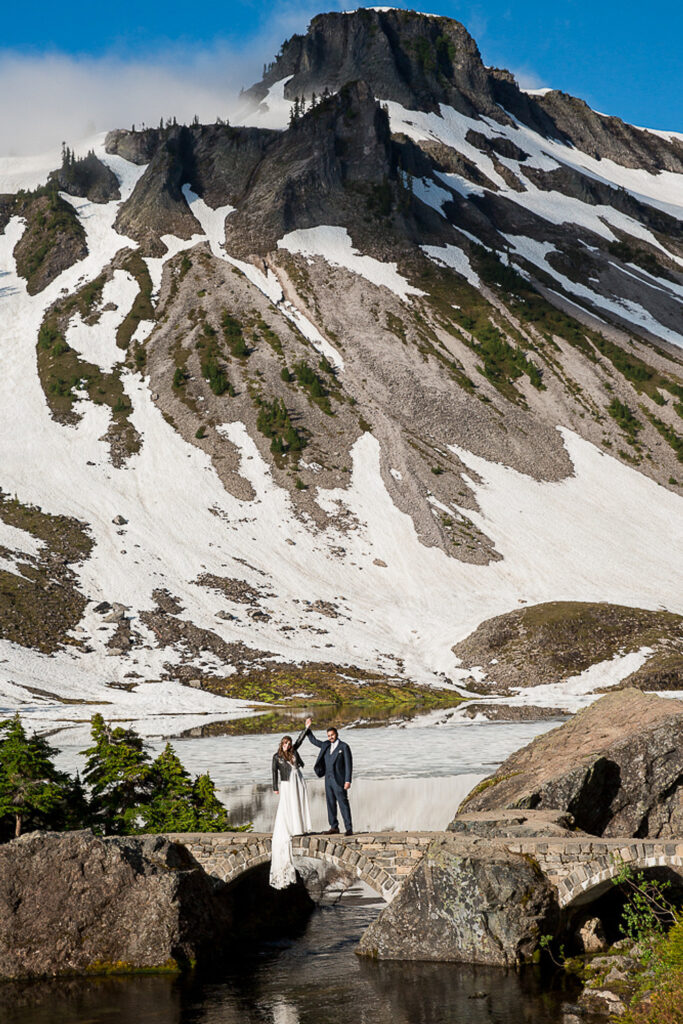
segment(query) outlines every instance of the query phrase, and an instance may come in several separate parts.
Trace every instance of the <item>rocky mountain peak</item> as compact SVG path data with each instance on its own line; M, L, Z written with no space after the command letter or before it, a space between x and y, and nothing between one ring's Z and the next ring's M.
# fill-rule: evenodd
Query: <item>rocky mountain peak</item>
M497 118L502 115L493 98L488 75L475 42L462 24L451 19L396 9L361 9L347 14L330 12L313 18L305 35L295 35L288 40L260 83L249 91L259 101L273 84L288 77L284 92L285 98L337 90L347 82L359 79L366 81L376 98L393 100L411 109L438 110L438 103L449 104L462 113L475 117L478 110Z

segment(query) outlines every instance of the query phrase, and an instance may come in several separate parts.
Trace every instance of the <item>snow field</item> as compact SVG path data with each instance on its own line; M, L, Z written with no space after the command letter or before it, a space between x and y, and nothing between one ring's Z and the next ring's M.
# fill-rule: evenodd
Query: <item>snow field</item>
M239 125L282 130L288 127L293 101L287 100L284 96L284 89L292 75L280 80L271 87L264 98L256 107L237 117L235 123Z
M682 267L683 261L678 254L666 248L654 234L633 218L609 206L585 203L557 191L540 189L525 173L526 168L557 169L563 165L576 169L615 190L626 189L637 199L666 212L680 220L683 216L683 175L665 171L655 175L642 170L627 168L608 160L596 160L578 150L544 138L513 118L514 125L503 125L489 118L472 119L442 104L439 114L408 110L396 102L388 101L392 131L404 133L417 142L431 138L453 148L480 167L505 197L554 225L578 225L610 241L618 240L620 231L657 248ZM683 345L683 334L661 324L637 302L613 301L567 279L546 262L538 263L539 253L545 244L526 239L516 242L508 236L516 251L521 252L520 245L538 247L535 262L572 293L604 309L631 320L656 336L679 346ZM521 193L509 186L497 170L490 156L476 148L466 137L471 129L491 139L502 138L513 142L530 155L523 161L499 156L500 162L514 172L525 187ZM484 195L487 190L468 183L458 175L439 173L438 178L463 196ZM441 199L419 179L414 184L415 194L424 202L441 212ZM660 279L655 279L661 292L677 295L681 289Z
M468 281L473 287L478 288L482 285L480 279L472 267L469 258L463 250L451 243L443 247L433 246L421 246L423 252L432 260L442 266L446 266L454 270Z
M326 225L314 228L297 230L289 233L277 242L278 247L293 253L298 253L308 257L322 256L331 265L341 267L361 276L378 287L386 287L404 301L411 295L423 295L422 291L410 285L404 277L399 274L395 263L383 263L371 257L362 255L353 247L351 239L346 228Z
M568 292L586 300L593 305L626 320L661 339L679 347L683 347L683 333L671 329L657 321L649 312L636 302L620 298L611 299L563 275L547 261L547 255L557 250L552 243L538 241L527 237L508 234L504 235L514 252L548 273Z

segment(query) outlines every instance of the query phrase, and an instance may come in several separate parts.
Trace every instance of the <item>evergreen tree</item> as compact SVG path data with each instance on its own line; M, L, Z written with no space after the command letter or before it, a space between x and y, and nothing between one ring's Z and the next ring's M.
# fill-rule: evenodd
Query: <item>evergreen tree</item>
M94 745L84 752L87 757L84 778L91 790L91 809L94 825L103 830L105 834L136 832L142 806L146 803L151 791L152 781L149 757L145 751L142 739L132 730L127 730L121 727L112 728L104 722L102 715L96 714L91 721L91 733Z
M12 719L0 722L0 823L5 819L14 818L14 834L17 838L26 824L31 827L50 826L64 800L69 779L67 775L57 770L51 759L56 752L45 740L37 736L28 737L17 713Z
M145 831L160 832L187 832L196 831L196 816L193 801L193 786L189 775L169 742L160 755L156 758L151 767L151 775L153 790L152 798L141 811Z
M65 830L79 829L89 826L91 817L90 806L87 794L82 784L78 771L72 779L69 775L64 786L61 802L60 815L61 828Z
M197 777L194 782L192 796L195 813L195 830L207 832L242 831L247 831L252 827L249 825L236 828L230 824L227 810L215 795L215 786L208 772Z

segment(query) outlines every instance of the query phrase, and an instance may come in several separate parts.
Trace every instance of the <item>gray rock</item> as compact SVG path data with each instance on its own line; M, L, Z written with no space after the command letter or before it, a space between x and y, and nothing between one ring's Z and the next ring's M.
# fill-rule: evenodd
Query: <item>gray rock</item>
M564 837L577 835L573 817L565 812L551 811L528 811L495 810L486 812L476 812L459 814L448 826L447 831L490 838L551 837Z
M512 756L460 806L468 812L499 809L555 809L569 811L579 828L593 835L661 838L680 835L683 828L683 702L628 689L607 695L555 730L540 737Z
M455 961L508 966L524 962L532 957L540 934L555 932L558 911L554 891L531 858L494 847L486 840L445 835L432 843L423 859L392 902L362 936L358 953L380 959Z
M185 848L162 837L95 837L89 830L62 834L33 832L0 847L0 977L11 978L47 976L96 970L115 964L132 968L179 967L206 956L223 929L229 928L229 919L214 891L213 883Z

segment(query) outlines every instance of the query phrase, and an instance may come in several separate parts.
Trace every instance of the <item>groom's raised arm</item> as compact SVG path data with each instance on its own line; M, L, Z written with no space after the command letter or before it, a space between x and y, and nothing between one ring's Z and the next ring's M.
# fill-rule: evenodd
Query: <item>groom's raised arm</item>
M314 735L311 730L312 719L308 718L305 723L308 738L312 743L312 744L319 748L322 748L324 744L324 741L318 740Z

